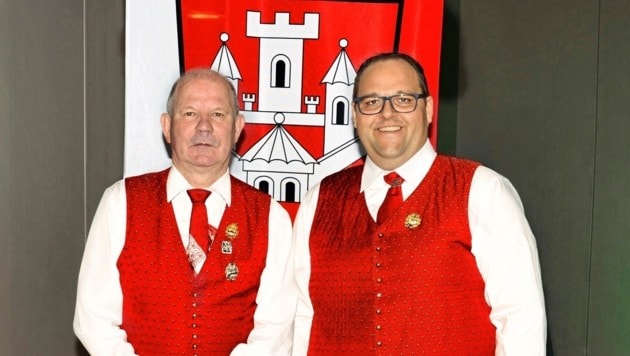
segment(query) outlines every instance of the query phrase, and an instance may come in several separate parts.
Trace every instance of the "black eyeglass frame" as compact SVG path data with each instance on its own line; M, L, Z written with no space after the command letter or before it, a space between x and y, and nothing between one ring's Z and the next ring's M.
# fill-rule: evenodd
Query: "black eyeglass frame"
M400 113L407 113L415 111L417 107L418 99L426 99L429 95L426 93L399 93L393 95L387 96L383 96L367 95L358 97L353 100L353 102L361 114L366 115L373 115L380 114L383 110L385 106L386 101L389 101L392 108L395 112ZM380 109L376 112L372 113L364 113L361 109L359 102L367 98L377 98L382 100L382 104ZM401 96L411 96L415 98L413 109L406 111L399 111L393 103L392 98L400 97Z

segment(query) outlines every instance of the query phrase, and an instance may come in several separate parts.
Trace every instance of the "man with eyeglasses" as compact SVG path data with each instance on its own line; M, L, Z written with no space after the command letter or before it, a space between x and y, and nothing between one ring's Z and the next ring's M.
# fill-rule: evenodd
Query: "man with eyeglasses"
M360 66L354 83L353 118L359 138L367 153L365 164L333 174L311 189L302 202L294 223L296 274L299 293L295 324L294 355L370 354L545 355L546 323L543 294L536 244L517 192L506 178L475 162L437 154L427 139L429 125L433 116L433 104L422 68L416 60L404 54L387 53L371 57Z

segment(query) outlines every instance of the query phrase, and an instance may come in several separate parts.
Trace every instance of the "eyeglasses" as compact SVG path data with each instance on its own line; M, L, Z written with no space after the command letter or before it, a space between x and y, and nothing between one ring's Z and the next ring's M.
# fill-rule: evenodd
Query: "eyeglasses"
M353 102L357 107L360 113L367 115L373 115L381 113L384 107L385 102L389 101L392 106L393 110L399 113L408 113L414 111L417 106L417 100L426 98L429 95L425 93L402 93L389 96L377 96L369 95L355 98Z

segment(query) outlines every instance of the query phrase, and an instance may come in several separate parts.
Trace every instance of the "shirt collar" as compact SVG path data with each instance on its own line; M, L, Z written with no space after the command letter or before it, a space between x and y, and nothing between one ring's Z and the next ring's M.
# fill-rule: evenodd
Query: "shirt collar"
M179 195L186 192L189 189L193 188L175 166L172 166L169 172L166 185L167 201L170 202ZM215 194L218 194L225 202L229 207L231 203L231 190L229 168L221 177L210 186L203 188L210 191Z
M403 178L405 182L415 187L418 186L425 176L431 166L437 155L435 150L428 139L420 150L413 155L410 159L394 170ZM384 170L378 167L368 156L366 160L362 174L361 183L361 193L373 185L381 185L385 188L386 184L382 177L391 171Z

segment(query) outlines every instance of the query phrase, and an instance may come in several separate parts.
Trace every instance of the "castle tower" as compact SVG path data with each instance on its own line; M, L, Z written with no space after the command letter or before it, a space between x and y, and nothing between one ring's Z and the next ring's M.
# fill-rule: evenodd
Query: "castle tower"
M289 13L275 13L275 24L261 24L261 12L247 11L247 36L260 38L258 107L258 111L283 112L292 112L299 113L301 109L301 102L303 67L303 48L305 39L317 39L319 28L319 14L315 13L304 14L304 24L289 24Z
M337 148L355 139L355 135L354 128L351 117L352 113L352 92L356 76L356 72L345 50L348 44L347 39L341 39L339 43L341 50L328 71L322 82L326 84L326 101L325 108L326 112L324 153L326 154L331 152Z

